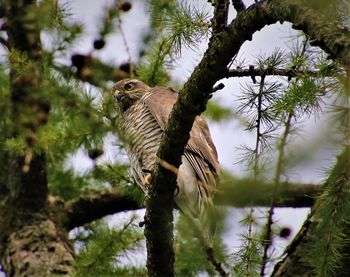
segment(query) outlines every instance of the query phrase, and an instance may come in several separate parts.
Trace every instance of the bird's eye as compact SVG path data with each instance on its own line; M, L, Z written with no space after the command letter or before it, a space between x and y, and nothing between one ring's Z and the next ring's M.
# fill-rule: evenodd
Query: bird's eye
M126 89L124 90L131 90L135 87L135 83L131 82L126 84L125 84L124 88Z

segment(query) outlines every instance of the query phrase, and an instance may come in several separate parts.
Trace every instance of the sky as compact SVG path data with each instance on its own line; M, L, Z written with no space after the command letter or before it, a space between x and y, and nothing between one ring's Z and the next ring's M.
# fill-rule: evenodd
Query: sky
M209 122L212 136L218 150L220 162L224 168L236 175L242 175L246 173L242 165L237 164L237 149L243 144L253 145L254 141L254 134L247 133L241 121L236 119L218 123ZM289 23L268 26L254 34L252 41L244 43L236 60L245 60L246 65L253 63L259 55L269 53L276 49L281 49L287 51L292 47L292 41L299 33L292 30ZM105 6L113 1L76 0L71 2L72 18L84 24L86 31L79 44L74 47L72 52L87 54L93 51L92 43L98 36L99 20L102 16ZM140 38L147 27L149 20L147 10L142 1L131 1L133 8L122 16L122 26L132 58L136 56L141 43ZM170 74L175 82L182 84L188 79L194 68L199 62L208 45L206 40L200 43L197 49L188 49L183 47L181 56L175 61ZM116 32L107 37L106 47L100 51L92 53L104 61L117 65L127 62L129 58L120 35ZM233 109L237 108L238 103L237 99L245 82L250 82L249 78L234 79L230 78L219 81L225 84L225 88L215 93L213 99L226 107ZM300 173L295 170L293 177L293 182L320 182L324 176L318 173L318 167L322 168L325 164L320 166L318 163L323 155L328 155L328 153L320 153L317 149L313 149L307 157L310 161L305 161L310 168L305 172ZM318 130L322 130L322 120L311 117L308 121L303 121L304 129L301 136L296 142L303 155L312 146L307 144L308 141L314 141L314 137L320 137ZM209 7L209 12L212 8L204 1L188 1L200 8ZM230 19L235 15L231 8ZM114 158L107 153L108 159ZM93 164L86 161L88 167Z

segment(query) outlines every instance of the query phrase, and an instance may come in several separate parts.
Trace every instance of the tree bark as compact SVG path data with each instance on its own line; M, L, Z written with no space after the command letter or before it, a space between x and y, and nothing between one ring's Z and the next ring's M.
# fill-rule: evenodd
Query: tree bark
M5 245L1 256L1 263L8 276L54 276L58 275L63 276L74 276L73 270L74 254L73 246L69 242L67 232L42 212L37 214L30 214L22 219L22 225L10 226L14 223L2 220L1 224L5 223L8 228L8 235L6 236ZM21 217L17 214L14 215L16 222Z
M0 212L0 260L8 276L34 276L73 275L73 247L69 244L67 231L49 217L47 198L48 196L46 157L43 150L36 142L36 133L40 127L46 124L50 107L49 103L44 99L42 86L43 76L41 63L43 58L40 40L39 18L35 11L36 1L23 0L19 1L6 1L4 6L6 29L11 53L10 62L11 67L10 76L10 96L9 103L10 107L6 138L15 139L25 138L26 144L24 150L10 151L2 153L7 165L1 174L7 178L1 178L1 198L2 208Z
M57 210L62 210L58 213L56 213L61 219L62 224L69 230L83 225L108 215L113 214L124 211L129 211L144 208L134 199L130 196L108 190L89 195L86 195L79 198L67 202L63 205L62 209L54 209Z

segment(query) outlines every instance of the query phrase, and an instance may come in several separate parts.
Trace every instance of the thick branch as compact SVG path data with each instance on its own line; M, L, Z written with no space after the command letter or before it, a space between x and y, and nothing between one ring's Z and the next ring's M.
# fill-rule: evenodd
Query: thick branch
M3 6L1 6L0 9L0 18L4 17L6 13L5 7Z
M118 212L134 210L138 209L143 208L137 201L130 196L124 194L118 193L111 191L102 191L104 192L99 192L66 202L64 205L64 211L62 217L62 221L65 227L69 230L101 218L107 215L113 214Z
M134 199L129 195L109 190L104 191L100 191L63 203L63 201L54 197L50 197L51 200L52 212L57 215L52 218L59 217L64 227L70 230L108 215L114 214L119 212L135 210L145 208L145 206ZM215 204L234 207L244 207L252 205L257 206L269 206L269 197L272 193L273 189L273 184L262 184L254 185L252 180L242 180L232 183L221 184L215 198ZM320 193L320 186L311 184L284 184L278 197L276 207L291 207L296 208L313 206L314 198Z
M330 55L330 58L337 61L347 69L350 65L350 32L348 28L338 22L314 9L310 8L307 2L303 1L295 1L287 0L283 1L275 0L264 1L258 5L254 5L250 9L248 21L252 19L252 23L262 24L256 21L261 21L266 24L287 21L293 23L293 28L301 30L309 36L312 45L318 46Z
M280 21L293 21L294 26L306 32L319 46L344 65L350 65L350 46L349 32L336 24L317 15L314 11L294 2L288 2L277 0L271 0L252 5L249 9L238 14L237 18L224 30L211 38L208 49L203 58L185 84L172 111L157 155L161 161L165 161L175 167L179 167L184 148L189 138L189 134L195 117L204 111L207 102L210 97L214 83L227 74L227 65L238 52L244 42L252 39L253 34L265 26ZM172 218L173 200L176 179L173 173L162 167L158 164L153 172L152 185L147 200L147 209L145 219L146 224L145 233L147 240L148 259L147 264L150 276L173 276L174 253L172 248L173 232Z
M238 180L235 182L220 184L219 190L216 194L214 201L216 205L222 205L236 207L244 207L252 205L255 206L270 206L270 201L274 185L265 183L256 183L252 180ZM315 198L319 195L321 187L319 185L309 184L289 184L282 184L279 192L276 198L276 207L295 207L293 208L309 207L313 205Z

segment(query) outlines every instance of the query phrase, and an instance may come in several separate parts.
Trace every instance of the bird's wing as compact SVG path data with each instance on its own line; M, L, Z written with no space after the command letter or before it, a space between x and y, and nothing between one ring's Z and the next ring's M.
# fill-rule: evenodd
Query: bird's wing
M170 88L158 87L153 87L144 97L144 101L149 110L152 114L158 123L160 127L164 130L167 121L172 108L175 103L177 99L178 93L174 89Z
M202 117L197 116L192 128L189 141L185 148L185 152L184 154L199 177L205 184L214 186L215 182L211 176L215 177L219 174L220 170L216 149L212 140L207 123ZM169 88L155 87L150 92L145 98L144 100L148 108L162 129L164 130L170 113L178 97L178 93L173 89Z

